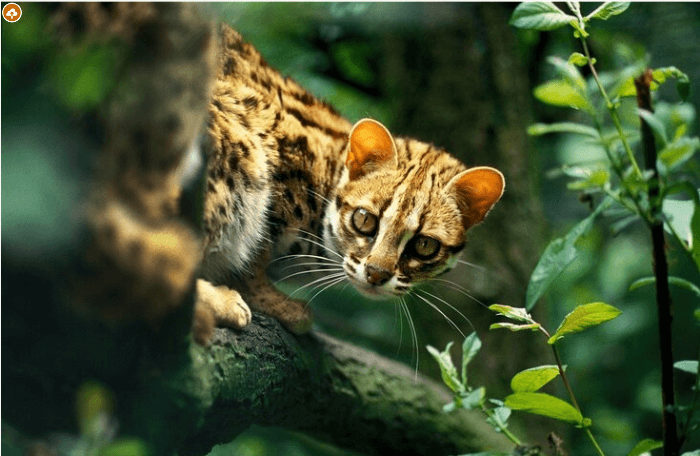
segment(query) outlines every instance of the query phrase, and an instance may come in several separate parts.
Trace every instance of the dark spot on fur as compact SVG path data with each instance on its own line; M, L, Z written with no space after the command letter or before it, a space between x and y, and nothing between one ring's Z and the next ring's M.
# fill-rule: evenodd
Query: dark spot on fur
M344 203L339 195L337 195L335 201L336 205L336 209L339 210L342 208Z
M346 263L346 267L354 274L356 273L356 268L350 264L348 263Z
M226 207L225 209L224 205L219 205L217 209L218 209L219 214L223 216L226 216Z
M144 251L144 247L140 241L134 241L129 245L128 250L128 257L133 261L139 261Z
M234 170L238 170L239 159L237 155L238 154L232 153L233 154L229 155L228 160L229 169L233 171Z
M261 82L262 86L268 91L272 90L271 89L272 84L271 83L268 79L263 79Z
M233 191L235 186L233 178L230 176L229 175L226 179L226 183L229 189L229 190Z
M313 185L310 182L307 188L307 203L312 212L316 212L318 207L316 199L317 197L315 193Z
M294 197L292 193L289 189L285 189L284 193L284 197L288 202L293 203L294 203Z
M294 117L300 122L302 126L320 129L322 131L326 134L334 138L340 138L347 137L347 134L344 132L337 131L330 128L324 127L320 125L314 121L305 117L301 112L295 109L291 108L285 108L288 113Z
M302 92L304 93L292 93L293 97L305 105L310 106L314 104L315 100L315 99L312 95L307 92Z
M207 184L207 192L214 193L216 193L216 189L211 181L208 181Z
M218 99L214 99L212 103L218 110L223 112L224 110L224 108L222 104Z
M303 217L303 212L300 206L298 204L294 209L294 214L297 219L302 219Z
M308 143L308 139L304 136L297 137L299 138L292 139L285 137L279 138L277 139L279 152L282 157L289 156L304 156L309 163L313 163L315 156L309 152Z
M250 96L243 99L243 104L248 108L253 108L257 107L258 101L255 97L251 96Z
M231 74L235 71L236 63L234 59L228 56L224 64L223 73L226 77L227 76Z
M300 254L302 250L301 247L301 246L298 242L293 244L292 245L289 250L289 254L294 255Z

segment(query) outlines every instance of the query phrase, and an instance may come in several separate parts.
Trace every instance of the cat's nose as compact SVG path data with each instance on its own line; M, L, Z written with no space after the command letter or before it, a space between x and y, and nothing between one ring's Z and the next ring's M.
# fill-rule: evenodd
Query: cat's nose
M380 286L387 282L393 275L391 272L371 265L366 265L366 272L367 282L375 286Z

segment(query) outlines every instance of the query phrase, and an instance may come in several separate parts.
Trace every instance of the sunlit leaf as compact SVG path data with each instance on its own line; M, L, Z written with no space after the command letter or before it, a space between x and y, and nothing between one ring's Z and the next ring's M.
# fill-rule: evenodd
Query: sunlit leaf
M690 159L700 147L700 138L694 137L695 138L681 137L666 145L664 149L659 152L658 159L666 170L670 171L678 168Z
M139 439L133 438L121 438L106 446L100 449L99 456L148 456L150 453L145 443Z
M595 10L587 16L585 18L586 21L595 18L595 19L606 20L613 16L618 15L624 12L629 6L631 2L605 2Z
M622 313L619 309L604 303L598 302L579 306L566 316L560 326L547 342L551 345L555 343L566 335L580 332L584 330L615 318Z
M511 409L504 406L500 406L493 409L492 412L493 413L492 417L488 417L485 421L500 430L499 428L507 428L508 424L507 421L511 414Z
M445 351L441 352L431 346L427 346L428 351L438 363L441 373L443 381L453 392L462 392L465 388L460 381L455 367L452 361L449 351L453 343L451 342L447 344Z
M640 456L645 453L648 453L653 450L663 447L663 442L650 439L644 439L636 444L634 448L626 456Z
M588 58L582 54L577 52L575 52L570 55L568 62L574 65L579 66L585 66L588 62Z
M475 356L481 348L482 344L475 331L466 337L462 347L462 375L461 379L463 384L466 385L468 384L467 379L467 366Z
M678 361L674 363L674 368L688 373L698 375L698 368L699 364L698 360L684 360L682 361Z
M532 392L519 392L507 396L505 400L505 405L511 409L525 411L534 414L545 416L559 420L577 424L583 424L583 416L572 405L562 400L548 394Z
M542 124L540 123L531 125L527 130L528 135L533 136L537 136L552 133L571 133L589 136L596 139L600 139L600 136L598 132L595 128L588 126L571 122L560 122L562 123L548 124Z
M610 172L606 169L598 169L596 170L589 170L589 175L585 179L573 182L567 184L567 188L574 191L601 188L610 180Z
M537 330L542 326L537 323L529 324L524 324L502 323L495 323L489 326L489 330L500 329L507 329L514 332L526 330L530 330L535 331Z
M589 105L584 95L567 81L563 80L555 80L544 83L534 89L534 96L543 103L555 106L565 107L569 107L577 109L587 109Z
M555 365L545 365L524 370L516 374L511 380L510 387L515 392L534 392L538 390L550 381L559 375L559 368Z
M607 199L597 207L595 211L577 225L563 237L555 239L549 244L541 256L530 278L526 294L526 309L530 310L548 287L566 268L576 258L578 251L575 245L578 240L590 230L596 217L604 210L610 206L610 200Z
M515 307L499 304L493 304L488 307L488 309L498 314L517 321L529 322L533 322L532 318L525 308Z
M518 28L533 29L543 31L552 30L569 24L572 20L576 21L576 17L566 14L558 8L551 2L524 2L516 7L510 19L509 24Z
M562 76L567 81L583 95L585 95L587 87L585 80L578 68L571 63L555 56L546 57L546 62L553 66L558 75Z

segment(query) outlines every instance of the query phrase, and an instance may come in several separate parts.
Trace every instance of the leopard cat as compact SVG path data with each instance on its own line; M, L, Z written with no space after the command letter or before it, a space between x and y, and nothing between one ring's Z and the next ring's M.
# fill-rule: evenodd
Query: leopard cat
M199 309L209 309L219 325L241 328L251 322L251 309L274 317L295 334L309 331L313 319L306 303L287 297L271 285L267 266L281 258L306 258L323 270L335 272L328 276L352 283L359 292L371 298L403 296L417 284L451 270L465 245L467 230L482 221L504 192L504 176L497 170L486 166L469 168L440 148L411 138L395 137L377 120L363 119L354 124L290 79L282 76L266 63L256 49L231 28L222 25L218 74L210 104L207 131L211 148L207 163L204 204L204 257L197 285Z

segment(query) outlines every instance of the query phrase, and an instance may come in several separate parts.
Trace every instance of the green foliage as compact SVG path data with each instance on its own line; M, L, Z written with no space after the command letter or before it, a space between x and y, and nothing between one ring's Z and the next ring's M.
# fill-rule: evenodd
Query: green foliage
M505 405L512 409L549 417L558 420L584 426L584 419L580 412L570 404L562 400L548 394L532 392L517 392L506 397L505 401Z
M614 307L604 303L591 303L577 307L573 312L566 316L564 320L554 334L549 338L548 342L551 346L566 335L580 332L590 327L595 326L615 318L621 314L620 310Z
M566 186L583 194L583 199L591 204L592 212L564 236L553 240L546 248L532 274L526 296L526 309L530 309L555 281L583 253L580 247L586 233L592 232L594 219L615 217L610 230L616 235L642 219L650 230L662 226L700 273L700 202L697 186L690 178L698 169L693 161L700 146L700 138L688 136L696 119L692 106L686 109L661 103L657 112L632 107L624 98L637 96L637 87L647 86L653 94L666 82L674 79L681 104L690 96L690 80L687 74L673 66L647 70L649 57L637 52L627 52L625 68L600 74L586 42L592 20L607 20L626 11L630 2L606 2L587 15L583 15L578 2L566 2L570 13L566 13L551 3L537 2L518 5L509 22L516 27L544 31L571 26L583 52L572 52L566 60L550 56L547 60L554 68L557 78L544 82L533 90L534 97L546 105L577 109L590 120L586 123L564 122L532 125L527 132L532 136L562 133L576 135L577 144L588 144L602 151L605 159L589 160L581 154L573 154L574 165L562 165L558 173L575 179ZM585 427L591 425L582 415L560 361L556 344L561 338L618 317L621 312L616 308L599 302L577 307L567 315L552 337L537 322L498 324L491 328L523 329L525 325L547 334L559 368L520 372L514 379L513 388L516 392L504 401L511 408L549 416ZM661 280L657 276L636 280L628 289L635 290L662 280L700 297L700 288L689 279L664 275ZM549 381L561 374L572 404L536 393L540 383ZM691 420L698 396L696 391L691 407L673 409L676 413L685 412L687 420L679 430L681 443L692 430ZM637 455L662 447L660 442L644 439L628 454ZM676 369L697 375L697 361L682 361L675 364ZM640 140L644 151L646 170L638 164L634 148ZM667 312L669 297L658 297L659 312ZM651 139L645 134L635 134L641 120L653 135ZM586 432L599 455L604 453L587 428ZM670 342L661 340L661 349L670 354ZM578 67L588 67L589 80L584 79ZM685 194L690 200L677 199L678 194ZM673 401L673 395L666 391L663 396ZM594 196L603 197L597 205ZM672 111L686 115L667 115Z
M541 366L530 368L520 372L513 377L510 384L512 390L517 393L522 392L535 392L541 388L559 375L559 368L554 365L544 365L546 366Z
M644 439L637 444L626 456L640 456L644 454L644 453L648 453L655 449L662 448L664 443L651 439Z

